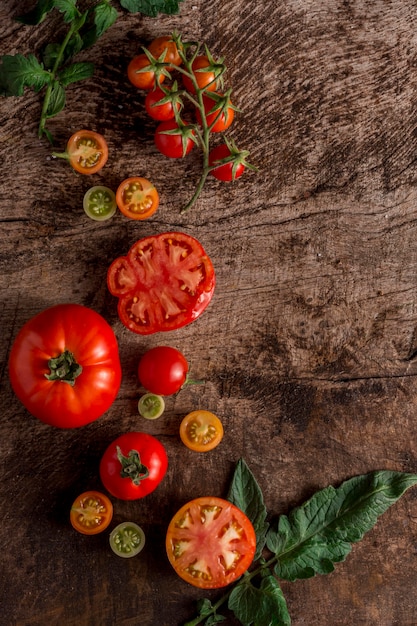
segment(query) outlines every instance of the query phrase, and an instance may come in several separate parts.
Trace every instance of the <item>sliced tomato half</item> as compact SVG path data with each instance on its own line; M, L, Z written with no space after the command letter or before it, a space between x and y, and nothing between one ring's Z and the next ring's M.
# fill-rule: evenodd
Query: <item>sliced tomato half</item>
M118 309L119 318L126 327L137 334L146 335L161 331L173 330L184 326L197 319L210 303L215 287L215 275L212 262L199 242L188 234L176 232L169 232L141 239L135 243L126 256L117 258L108 269L107 282L109 290L113 295L119 298Z
M184 580L194 586L207 589L224 587L240 577L252 563L256 547L256 534L248 517L232 503L217 497L201 497L189 502L178 511L169 524L166 537L166 548L169 561L178 575Z

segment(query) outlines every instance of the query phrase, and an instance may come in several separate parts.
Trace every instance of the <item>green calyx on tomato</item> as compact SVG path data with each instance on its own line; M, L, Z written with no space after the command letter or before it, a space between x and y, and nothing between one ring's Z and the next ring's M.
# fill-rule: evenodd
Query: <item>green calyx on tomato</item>
M219 180L229 182L237 179L243 174L246 168L257 172L257 168L248 162L247 159L249 152L245 150L239 150L233 140L229 140L225 139L225 143L217 146L210 152L208 160L209 164L209 173Z
M133 522L123 522L112 530L109 540L111 548L115 554L126 559L137 555L143 548L145 544L145 535L141 527Z
M141 463L140 454L135 450L130 450L127 456L124 456L119 446L117 446L117 457L120 462L121 466L120 476L123 478L130 478L135 485L139 485L141 481L149 477L149 471L147 467Z
M70 351L66 350L58 356L48 360L48 366L50 369L50 374L45 374L45 378L50 381L62 381L74 386L75 380L82 372L82 366L77 363L73 355Z

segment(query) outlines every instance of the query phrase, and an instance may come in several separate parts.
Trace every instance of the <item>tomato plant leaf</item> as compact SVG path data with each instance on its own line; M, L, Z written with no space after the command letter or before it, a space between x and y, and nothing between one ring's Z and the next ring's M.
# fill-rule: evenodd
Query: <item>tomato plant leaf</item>
M74 82L86 79L92 76L94 72L94 64L87 62L77 62L63 68L60 72L58 77L60 82L64 87Z
M233 589L228 600L228 608L234 612L235 616L239 619L243 626L289 626L291 622L286 602L281 589L276 579L270 574L262 578L259 588L244 580Z
M38 1L34 8L27 12L16 18L15 19L23 24L32 26L40 24L45 18L48 13L53 9L55 4L55 0L38 0Z
M183 0L120 0L121 6L130 12L138 12L150 17L157 17L158 13L171 14L177 14L179 11L179 3Z
M54 0L54 5L59 11L63 13L64 22L69 23L75 20L80 16L80 12L77 7L77 0Z
M260 557L266 541L266 534L270 525L266 521L267 513L264 502L262 492L253 474L243 459L240 459L237 464L235 470L228 494L227 499L234 504L246 514L254 526L257 540L257 546L254 558L255 560Z
M50 74L37 59L32 53L26 57L20 54L15 55L5 55L1 57L0 74L0 93L5 96L22 96L26 86L33 87L36 92L50 82Z
M48 102L48 106L46 112L46 117L51 118L57 115L64 108L66 100L66 96L64 87L56 80L53 84L50 92L50 96Z
M83 49L90 47L100 38L107 29L111 27L116 20L118 16L117 10L109 4L109 0L102 0L88 12L86 23L81 33Z
M410 487L417 483L417 475L390 471L378 471L349 479L336 489L330 486L318 492L302 505L293 510L288 516L281 516L268 532L266 545L278 558L273 572L280 578L292 581L313 576L317 573L324 574L334 571L334 563L343 561L351 550L351 544L360 540L375 524L380 516Z

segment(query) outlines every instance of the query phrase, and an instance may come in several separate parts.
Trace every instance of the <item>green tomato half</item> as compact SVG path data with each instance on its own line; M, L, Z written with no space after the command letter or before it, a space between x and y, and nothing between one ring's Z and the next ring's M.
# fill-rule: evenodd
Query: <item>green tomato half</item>
M92 219L98 221L103 221L111 218L115 214L117 207L115 194L110 188L103 186L92 186L86 193L83 199L83 207L86 214Z
M159 418L163 414L165 407L165 402L162 396L155 394L151 393L147 393L140 397L138 404L138 410L140 415L145 418L151 420Z
M145 544L145 535L141 527L133 522L122 522L112 530L109 540L110 542L110 546L114 553L123 558L129 558L135 556L141 552Z

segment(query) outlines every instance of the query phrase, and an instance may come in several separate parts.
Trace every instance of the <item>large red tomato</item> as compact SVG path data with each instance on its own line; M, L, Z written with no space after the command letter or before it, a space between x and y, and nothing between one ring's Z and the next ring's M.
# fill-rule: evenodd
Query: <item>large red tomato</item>
M215 276L212 262L199 242L189 235L177 232L170 232L143 238L135 243L126 256L117 258L108 269L107 282L110 292L119 298L118 311L121 322L133 332L144 335L162 331L168 331L182 327L198 318L211 301L215 285Z
M17 396L29 412L45 423L63 428L78 427L94 421L109 409L116 397L121 384L121 370L116 337L108 323L95 311L77 304L63 304L46 309L27 322L19 332L12 347L9 359L9 374L12 387Z
M178 575L187 582L197 587L209 589L226 586L241 576L252 563L256 547L256 535L252 524L247 516L232 503L217 497L201 497L187 503L175 514L168 527L166 538L166 547L168 559Z
M165 448L161 442L150 434L139 432L127 432L120 436L108 446L102 457L99 470L101 479L104 486L114 497L125 500L133 500L141 498L155 490L165 476L168 465L168 460Z

